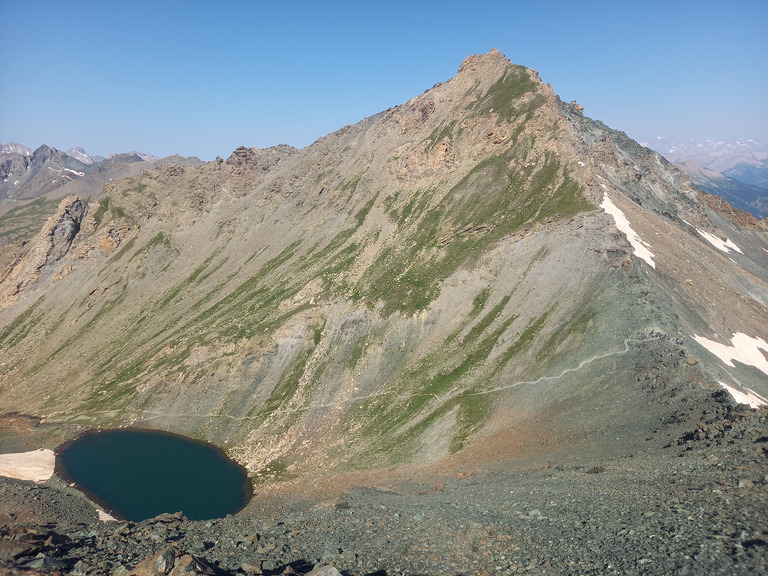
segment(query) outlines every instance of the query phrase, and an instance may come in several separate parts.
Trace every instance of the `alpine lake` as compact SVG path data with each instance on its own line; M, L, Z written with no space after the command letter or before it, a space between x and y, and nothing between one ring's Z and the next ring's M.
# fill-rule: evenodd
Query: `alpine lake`
M122 520L141 521L165 513L181 512L190 520L204 520L223 517L241 510L252 497L252 486L245 469L231 460L218 447L182 436L161 431L137 429L116 429L88 433L59 448L56 459L56 473L85 493L112 515Z

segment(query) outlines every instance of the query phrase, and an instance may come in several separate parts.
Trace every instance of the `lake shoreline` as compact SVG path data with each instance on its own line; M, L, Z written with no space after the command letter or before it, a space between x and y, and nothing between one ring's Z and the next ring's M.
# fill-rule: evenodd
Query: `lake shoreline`
M253 496L253 485L246 469L228 456L221 448L210 443L165 431L139 428L90 429L57 447L56 454L55 473L64 481L84 494L118 521L141 521L158 514L182 512L185 516L194 517L201 514L211 519L237 513L247 506ZM93 457L97 465L89 460L88 450L97 450L98 454ZM140 443L141 449L133 447L132 443ZM141 471L144 466L148 467L144 475ZM224 482L219 489L216 482Z

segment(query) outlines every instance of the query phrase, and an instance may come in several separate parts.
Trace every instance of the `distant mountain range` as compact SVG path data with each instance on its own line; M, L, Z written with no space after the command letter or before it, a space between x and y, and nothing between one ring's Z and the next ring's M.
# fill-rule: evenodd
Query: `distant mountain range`
M641 144L662 154L671 161L678 163L688 160L694 159L702 165L718 172L724 172L735 168L741 165L765 166L768 161L768 146L753 139L735 140L681 140L664 136L658 136L640 141Z
M33 150L22 144L11 142L0 145L0 215L14 211L15 217L4 221L0 228L0 245L12 240L21 239L38 230L60 198L73 194L88 199L99 197L106 183L120 178L140 175L143 171L159 166L171 165L180 166L198 166L203 163L198 159L173 156L161 159L149 154L132 152L110 155L106 158L99 156L91 156L82 148L73 148L64 152L46 145Z
M33 150L21 144L10 142L5 144L0 144L0 154L19 154L23 156L32 156Z
M679 140L662 136L645 140L640 143L658 152L671 161L681 166L696 185L708 192L721 197L740 209L748 211L760 220L768 217L768 146L753 139L731 141L723 140Z

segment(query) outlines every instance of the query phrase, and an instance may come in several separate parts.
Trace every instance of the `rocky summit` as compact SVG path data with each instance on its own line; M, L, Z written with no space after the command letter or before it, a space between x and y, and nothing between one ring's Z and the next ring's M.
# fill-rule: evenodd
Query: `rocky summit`
M677 166L558 98L536 73L493 51L465 59L455 77L404 103L320 139L309 147L237 148L230 157L198 166L161 165L107 184L94 201L68 195L36 236L0 247L0 452L56 447L90 429L131 426L172 431L215 443L249 470L255 499L235 516L199 523L174 514L139 523L100 523L90 502L55 477L41 486L12 479L0 481L0 565L18 573L29 570L83 574L376 574L749 574L768 570L768 472L764 400L768 393L768 224L699 191Z

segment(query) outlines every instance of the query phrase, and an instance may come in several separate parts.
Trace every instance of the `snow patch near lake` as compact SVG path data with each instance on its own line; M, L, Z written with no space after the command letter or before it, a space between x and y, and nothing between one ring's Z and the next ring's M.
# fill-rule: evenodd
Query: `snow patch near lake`
M103 522L117 522L118 520L114 517L105 511L101 509L97 509L98 519Z
M49 479L54 474L55 460L55 456L53 451L49 449L40 449L33 451L20 453L0 454L0 476L2 476L41 483Z
M633 249L633 253L655 269L654 254L648 249L650 245L643 241L639 236L632 228L628 220L624 214L609 198L607 192L604 192L604 197L600 206L604 211L612 216L618 229L625 234Z
M717 382L729 392L737 403L742 404L746 404L753 408L758 408L764 405L768 405L768 400L758 394L747 388L744 388L745 392L742 391L721 381Z
M768 343L761 338L753 338L743 333L734 333L731 339L732 345L722 344L694 334L693 339L729 366L734 367L733 360L736 360L744 364L752 366L768 375L768 360L761 350L768 352Z

